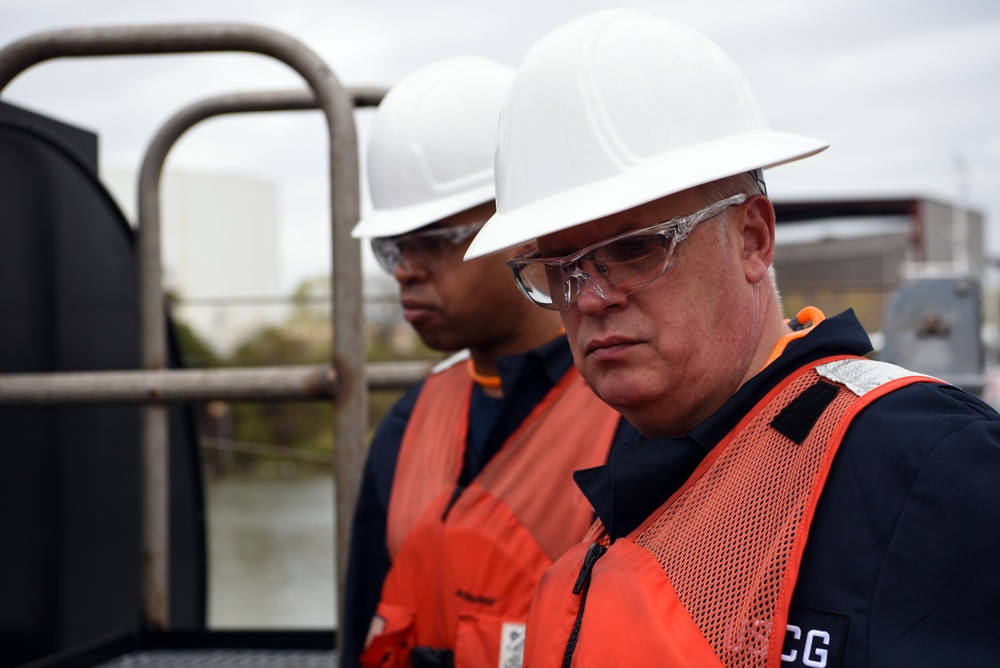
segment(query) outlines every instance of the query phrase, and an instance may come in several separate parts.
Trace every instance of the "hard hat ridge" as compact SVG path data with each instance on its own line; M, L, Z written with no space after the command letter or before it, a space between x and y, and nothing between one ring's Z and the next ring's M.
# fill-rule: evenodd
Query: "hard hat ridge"
M514 75L513 68L479 57L463 56L443 60L421 68L405 77L390 89L376 111L368 152L367 175L373 208L352 231L353 237L385 237L406 233L495 199L493 170L496 129L503 100Z
M512 84L502 111L496 149L497 213L473 241L466 259L487 254L731 175L769 167L811 155L827 147L824 142L770 130L745 75L717 45L690 28L634 10L609 10L582 17L548 34L528 51Z

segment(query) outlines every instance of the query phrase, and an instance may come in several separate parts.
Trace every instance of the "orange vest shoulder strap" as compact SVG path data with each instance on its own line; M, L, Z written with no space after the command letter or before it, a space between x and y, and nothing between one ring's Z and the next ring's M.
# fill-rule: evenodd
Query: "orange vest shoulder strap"
M472 382L463 364L457 364L440 372L431 374L425 381L406 427L397 461L387 516L387 540L390 556L395 555L426 505L457 482L463 464Z

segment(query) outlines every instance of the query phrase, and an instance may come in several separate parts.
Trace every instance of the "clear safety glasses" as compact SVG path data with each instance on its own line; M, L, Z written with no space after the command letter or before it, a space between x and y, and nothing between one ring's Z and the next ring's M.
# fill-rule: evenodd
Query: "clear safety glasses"
M522 293L536 305L549 310L567 310L579 294L584 284L606 301L616 299L633 293L651 283L664 274L674 261L677 247L699 223L714 218L730 207L741 204L750 197L745 194L738 194L716 202L689 215L677 217L650 227L624 233L590 246L567 256L555 258L539 258L537 250L520 255L507 262Z
M426 268L447 259L455 250L479 231L484 226L485 220L458 226L431 229L392 237L372 238L371 247L381 267L391 274L402 264L406 270L412 270L414 264Z

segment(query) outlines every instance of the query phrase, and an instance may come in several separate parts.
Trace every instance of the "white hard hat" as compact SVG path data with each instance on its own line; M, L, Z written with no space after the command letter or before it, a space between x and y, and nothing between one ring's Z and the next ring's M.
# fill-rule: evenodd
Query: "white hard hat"
M495 199L493 171L495 141L500 110L515 71L509 67L480 57L455 57L423 67L404 78L389 90L376 111L368 153L367 173L374 209L351 230L354 237L384 237L402 234Z
M828 145L818 140L771 131L743 74L720 48L700 34L684 26L633 10L608 10L585 16L551 32L528 51L511 87L501 115L496 153L497 213L477 235L465 257L469 259L514 246L557 231L609 215L721 178L781 164L817 153Z

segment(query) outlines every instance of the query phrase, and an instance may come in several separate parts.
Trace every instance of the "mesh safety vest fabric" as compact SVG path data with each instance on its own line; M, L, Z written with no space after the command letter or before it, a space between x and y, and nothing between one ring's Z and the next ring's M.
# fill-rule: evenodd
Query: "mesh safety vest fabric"
M797 371L775 388L712 450L688 481L635 531L606 548L586 575L581 567L594 542L609 544L599 525L544 575L528 621L525 666L586 665L778 667L790 603L813 514L836 452L854 416L874 399L912 382L941 382L891 365L852 357L826 359Z
M594 395L573 367L541 401L468 487L455 494L463 462L472 384L464 368L454 367L429 377L416 403L401 445L388 514L388 543L392 561L362 663L367 666L407 666L410 647L421 646L453 649L456 666L498 666L501 658L514 658L520 666L524 624L533 592L543 571L584 535L593 522L593 509L572 481L572 471L602 464L607 458L620 416Z

